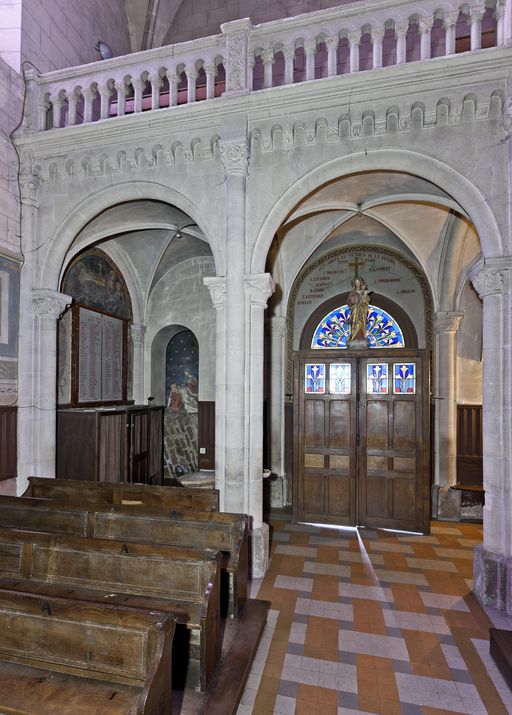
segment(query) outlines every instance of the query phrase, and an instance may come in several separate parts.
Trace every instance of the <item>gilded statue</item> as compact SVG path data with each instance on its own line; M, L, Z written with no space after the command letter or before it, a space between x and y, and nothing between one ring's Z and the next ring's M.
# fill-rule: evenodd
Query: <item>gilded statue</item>
M348 342L347 347L352 348L364 348L368 347L367 331L367 317L370 300L370 296L367 285L362 278L356 275L352 281L352 291L348 294L347 303L350 309L350 336Z

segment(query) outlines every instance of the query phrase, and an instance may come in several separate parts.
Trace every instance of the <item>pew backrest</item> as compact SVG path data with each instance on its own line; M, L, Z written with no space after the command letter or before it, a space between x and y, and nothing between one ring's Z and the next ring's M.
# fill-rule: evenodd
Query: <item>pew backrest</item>
M197 509L207 511L218 511L219 503L219 495L218 490L207 490L179 487L173 487L123 483L102 483L68 479L54 479L38 477L29 477L29 484L23 496L54 499L60 501L77 501L84 504L107 506L112 504L143 505L150 507L165 507L180 509Z
M37 668L49 673L62 673L84 679L132 686L136 695L135 706L129 711L143 715L171 715L171 647L175 624L170 615L141 609L126 608L105 604L97 605L76 600L44 596L28 592L0 589L0 663L12 663ZM16 693L16 702L23 702L23 691ZM80 689L80 681L75 681L74 689ZM71 708L65 715L73 715ZM15 679L11 685L16 688ZM57 679L55 687L61 682Z

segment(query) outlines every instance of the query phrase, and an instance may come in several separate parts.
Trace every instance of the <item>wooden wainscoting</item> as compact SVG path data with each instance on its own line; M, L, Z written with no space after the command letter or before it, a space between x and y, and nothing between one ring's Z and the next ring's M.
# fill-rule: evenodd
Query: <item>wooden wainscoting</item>
M0 480L17 477L17 407L4 407L0 406Z
M482 405L457 405L457 483L466 486L482 486L483 482L482 418Z
M198 461L199 469L211 470L215 469L215 401L198 401ZM203 453L202 454L202 450L207 450Z

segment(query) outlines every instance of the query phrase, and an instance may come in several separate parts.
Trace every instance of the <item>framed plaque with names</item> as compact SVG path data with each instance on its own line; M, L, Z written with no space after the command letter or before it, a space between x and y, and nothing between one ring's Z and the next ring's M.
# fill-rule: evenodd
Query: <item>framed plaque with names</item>
M71 393L71 407L77 407L122 404L127 402L127 347L128 321L82 305L76 303L72 304L72 320Z

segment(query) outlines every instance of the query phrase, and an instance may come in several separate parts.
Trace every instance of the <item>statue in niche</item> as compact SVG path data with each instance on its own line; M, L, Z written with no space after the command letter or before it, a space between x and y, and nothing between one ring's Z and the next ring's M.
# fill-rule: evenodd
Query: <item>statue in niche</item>
M356 275L352 281L352 291L348 294L347 303L350 309L350 315L349 319L350 329L350 336L347 343L348 349L365 349L369 347L369 343L367 335L367 318L370 299L370 295L368 291L368 287L365 282L360 276Z

